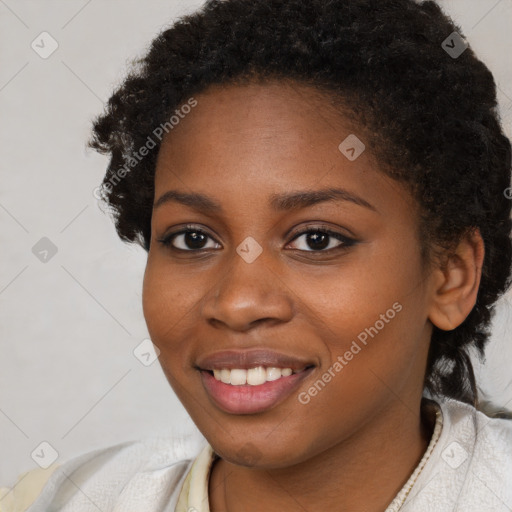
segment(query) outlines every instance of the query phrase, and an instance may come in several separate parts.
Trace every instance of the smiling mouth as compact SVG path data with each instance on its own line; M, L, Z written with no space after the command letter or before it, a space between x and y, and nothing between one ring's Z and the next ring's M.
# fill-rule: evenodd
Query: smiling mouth
M299 386L315 369L314 364L295 371L289 368L265 367L258 367L246 369L228 369L200 370L203 386L213 404L224 412L236 415L262 413L273 408L290 396ZM267 372L271 377L267 381ZM222 382L223 377L229 382Z

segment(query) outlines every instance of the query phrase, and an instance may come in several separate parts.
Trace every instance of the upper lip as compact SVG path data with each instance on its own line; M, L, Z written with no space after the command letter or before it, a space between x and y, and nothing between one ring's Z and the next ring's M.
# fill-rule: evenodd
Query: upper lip
M238 351L232 350L220 351L206 356L200 357L196 366L202 370L225 369L247 369L260 366L269 367L290 368L293 370L300 370L309 366L313 366L313 362L273 351L265 349L253 349L255 350Z

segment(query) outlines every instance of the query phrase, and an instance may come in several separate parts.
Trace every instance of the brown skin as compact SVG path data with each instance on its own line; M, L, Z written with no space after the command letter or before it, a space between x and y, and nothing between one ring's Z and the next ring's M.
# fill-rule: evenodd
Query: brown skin
M303 85L269 84L213 87L195 97L199 103L162 142L155 177L155 200L169 190L204 193L221 204L225 214L205 214L176 202L164 203L153 211L151 244L144 281L143 308L151 338L161 351L159 359L167 379L202 433L222 458L213 466L209 488L210 511L346 510L375 512L384 510L409 477L425 451L432 434L433 422L419 410L432 325L451 330L464 321L475 303L483 257L483 243L478 231L461 242L445 268L423 266L420 254L417 205L405 188L380 172L369 148L351 163L337 147L352 132L364 140L363 132L333 110L326 98ZM257 414L228 414L214 404L203 387L201 376L195 365L199 356L227 349L243 349L265 347L313 361L316 367L297 391L272 408ZM299 402L297 394L310 388L350 346L358 334L374 324L397 301L403 309L306 405ZM346 201L324 202L295 211L276 212L268 204L270 194L343 187L370 203L377 211ZM191 222L207 232L204 249L194 253L181 234L173 244L190 252L175 253L157 240ZM328 248L316 249L302 232L323 225L358 242L353 247L325 252L341 243L331 237ZM250 265L235 252L238 245L250 235L262 246L263 253Z

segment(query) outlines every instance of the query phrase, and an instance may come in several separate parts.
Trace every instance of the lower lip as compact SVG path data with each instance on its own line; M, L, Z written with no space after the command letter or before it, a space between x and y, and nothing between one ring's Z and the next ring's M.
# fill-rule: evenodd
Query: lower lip
M260 385L240 385L238 386L227 384L217 380L214 376L207 371L200 371L204 387L215 403L224 411L233 414L250 414L262 412L275 406L295 391L299 384L303 380L313 371L314 366L301 372L280 378L274 381L268 381Z

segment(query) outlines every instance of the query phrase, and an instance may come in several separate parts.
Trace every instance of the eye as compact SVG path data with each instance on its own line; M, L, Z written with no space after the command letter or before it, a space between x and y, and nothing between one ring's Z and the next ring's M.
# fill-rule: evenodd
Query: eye
M176 232L171 233L158 240L163 245L177 251L194 252L204 249L218 248L216 247L208 247L205 243L208 239L213 240L206 232L193 225L187 225L186 228ZM221 244L215 244L218 246Z
M308 252L329 252L338 249L345 249L356 244L356 240L343 235L328 228L320 226L314 228L310 228L297 234L291 241L295 241L304 236L304 240L301 247L297 249Z
M356 244L357 241L323 226L314 226L295 235L292 242L304 236L304 242L298 250L306 252L329 252L338 249L345 249ZM194 225L188 225L183 229L171 233L158 240L164 246L176 251L189 252L199 252L206 249L217 249L221 246L214 239L203 230ZM212 241L208 247L208 240Z

